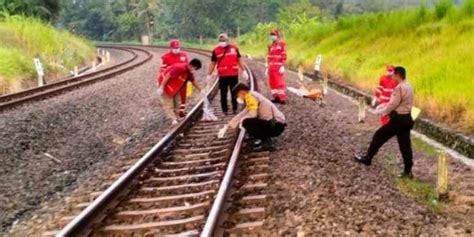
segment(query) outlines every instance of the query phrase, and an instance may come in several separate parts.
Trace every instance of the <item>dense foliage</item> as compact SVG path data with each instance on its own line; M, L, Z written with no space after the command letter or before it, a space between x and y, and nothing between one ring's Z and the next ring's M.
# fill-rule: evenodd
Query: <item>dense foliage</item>
M289 24L303 16L308 18L317 17L322 20L327 21L346 15L357 14L369 11L391 10L399 8L417 6L423 1L430 5L437 0L298 0L268 0L264 1L256 0L116 0L112 1L94 0L63 0L63 9L59 22L61 26L80 34L96 40L105 41L134 41L139 40L141 35L152 35L159 39L180 38L195 42L200 38L213 38L220 32L226 32L234 36L251 31L258 23L274 21L278 20Z
M359 15L339 17L337 20L324 22L317 18L310 18L300 15L298 19L285 27L279 22L257 25L255 32L241 37L240 47L247 53L264 55L268 42L268 31L274 27L281 27L289 49L289 63L294 66L303 65L311 71L316 54L323 54L323 67L325 71L335 74L369 92L373 91L377 79L384 71L385 65L390 63L405 66L408 71L408 79L414 85L416 94L416 105L422 107L424 114L439 121L444 121L474 135L474 82L472 78L474 65L474 8L474 0L466 0L463 5L456 7L449 1L442 1L433 8L422 6L416 9L388 12L370 13Z
M30 16L34 16L42 19L48 21L52 21L56 19L59 13L60 9L60 0L0 0L0 11L8 12L10 14L20 14Z

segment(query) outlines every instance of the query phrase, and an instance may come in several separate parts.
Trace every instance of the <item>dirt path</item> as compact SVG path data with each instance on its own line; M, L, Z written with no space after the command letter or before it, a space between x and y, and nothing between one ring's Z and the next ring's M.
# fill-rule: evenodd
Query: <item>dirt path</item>
M268 189L270 194L265 225L269 232L276 236L293 236L304 233L308 236L334 235L359 236L435 236L456 233L467 236L471 234L473 219L462 221L434 213L430 208L403 194L397 186L393 173L398 173L400 160L396 142L392 141L382 149L372 166L366 167L352 161L352 156L357 152L364 150L378 124L377 118L370 116L365 124L357 124L357 106L345 98L332 91L325 99L328 104L324 109L312 102L290 94L290 104L279 106L288 118L288 126L278 143L279 149L271 155L272 176ZM428 155L416 152L415 175L432 178L435 159L430 159ZM453 160L452 169L458 169L458 176L472 176L472 170ZM387 158L385 154L393 154L396 166L387 167L386 162ZM287 73L289 84L296 87L296 73ZM262 66L253 66L258 78L264 78ZM260 90L269 90L261 83Z
M117 157L127 156L135 152L144 140L154 136L169 125L160 111L157 102L155 80L163 51L156 49L152 61L140 67L111 79L49 99L28 105L0 114L0 180L0 210L1 230L5 231L10 228L11 224L25 218L37 216L34 212L52 202L59 200L81 184L97 179L98 172L111 165ZM206 78L202 69L200 77Z

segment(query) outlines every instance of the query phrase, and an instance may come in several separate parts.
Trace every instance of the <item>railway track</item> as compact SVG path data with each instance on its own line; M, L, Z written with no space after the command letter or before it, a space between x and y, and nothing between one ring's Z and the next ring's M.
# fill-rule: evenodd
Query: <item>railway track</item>
M148 51L142 48L137 47L123 46L101 45L100 48L121 50L130 54L131 56L122 62L95 72L85 74L75 77L65 79L39 87L29 89L16 93L0 96L0 112L17 107L26 103L45 99L57 95L88 85L107 79L111 78L117 75L133 69L147 62L152 58L152 54Z
M264 205L264 180L267 175L263 173L246 177L252 169L259 172L266 172L263 161L268 160L268 153L250 153L246 155L240 154L244 143L245 130L230 130L224 139L217 139L217 131L234 116L224 115L218 108L216 100L211 103L219 120L212 122L200 121L204 100L200 100L183 121L173 128L149 151L142 158L130 162L117 173L111 176L112 181L104 185L104 190L90 194L89 199L76 205L71 216L62 217L60 225L62 229L47 231L43 236L205 236L209 236L245 233L254 233L263 224L263 220L249 219L256 223L245 224L245 212L241 214L238 220L244 221L241 225L233 225L236 214L227 215L228 207L234 208L242 201L233 196L233 192L241 196L244 202ZM211 100L217 92L217 80L206 96ZM255 87L253 74L248 67L251 88ZM194 53L209 55L209 52L201 50L187 50ZM258 179L259 183L253 184L249 181ZM258 163L253 169L246 166ZM252 190L257 191L260 195L252 195ZM242 210L253 216L252 211ZM239 162L239 157L243 157L245 161ZM241 185L244 181L248 185Z

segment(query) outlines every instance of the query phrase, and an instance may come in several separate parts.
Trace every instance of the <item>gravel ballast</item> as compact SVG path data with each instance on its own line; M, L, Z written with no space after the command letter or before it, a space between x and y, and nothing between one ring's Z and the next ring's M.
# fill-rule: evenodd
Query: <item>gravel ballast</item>
M358 107L350 100L331 90L325 100L327 106L322 108L312 101L290 94L288 105L278 105L286 116L288 125L284 133L278 140L278 150L271 154L271 177L269 183L265 226L271 236L323 236L327 235L344 236L440 236L455 234L468 235L472 232L473 216L464 215L462 219L454 219L434 212L426 206L405 195L398 187L392 174L401 171L401 167L389 167L385 166L387 153L395 156L397 163L402 163L395 138L382 149L371 167L366 167L351 160L354 154L365 150L374 132L379 125L377 118L369 113L365 123L357 123ZM414 172L424 181L430 180L434 185L436 160L416 151ZM460 176L472 178L472 170L459 162L451 161L450 169L457 172L457 182ZM257 64L252 67L260 82L260 91L269 96L262 67ZM296 73L290 72L286 75L289 86L298 87ZM317 84L309 82L308 86L313 89ZM463 193L470 193L465 187Z
M153 48L154 56L150 62L116 77L45 100L30 104L0 114L0 178L3 182L0 186L0 211L1 229L6 230L14 223L52 200L59 199L78 186L78 180L84 181L95 178L88 175L109 165L117 157L133 152L141 141L170 125L159 108L155 82L158 68L161 63L161 54L165 51ZM202 69L198 75L204 79L204 73Z

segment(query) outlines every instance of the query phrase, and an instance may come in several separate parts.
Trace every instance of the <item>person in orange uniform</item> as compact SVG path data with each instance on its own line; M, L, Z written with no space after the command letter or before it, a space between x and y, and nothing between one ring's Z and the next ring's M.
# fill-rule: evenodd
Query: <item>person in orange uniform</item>
M194 71L199 70L202 66L202 62L198 59L193 59L188 63L177 63L170 66L166 68L164 72L159 76L158 83L159 87L157 92L161 99L162 106L164 110L168 117L172 120L172 124L178 123L177 116L179 113L178 109L178 105L180 97L180 91L185 88L188 81L192 83L195 88L199 91L201 91L201 87L197 83L193 75Z
M284 77L285 68L285 64L287 59L286 47L286 43L281 39L281 34L279 30L275 29L270 32L272 43L268 47L267 69L267 73L269 80L269 85L271 90L272 98L272 102L277 103L285 104L287 99L286 90L286 83Z
M394 66L392 65L387 65L386 69L387 73L386 74L381 76L379 80L379 84L376 89L375 91L375 95L372 102L372 106L374 107L378 104L385 104L389 102L391 96L394 89L397 85L397 83L393 78L394 70ZM391 118L387 115L383 115L385 116L381 116L380 121L382 125L387 125L390 119Z
M174 39L169 42L170 51L166 53L162 56L162 64L160 68L160 73L164 72L169 66L179 63L186 63L188 62L188 58L187 53L181 50L180 40ZM180 91L180 95L181 103L180 108L178 113L181 118L185 116L185 108L186 106L187 90L185 85Z
M241 69L244 80L248 80L248 75L245 71L245 67L244 63L241 59L241 56L238 47L234 44L230 44L228 38L227 34L223 33L218 36L218 45L212 50L211 62L209 67L207 81L210 82L214 69L217 68L217 72L219 79L219 86L221 98L221 107L224 114L228 114L228 106L227 101L228 93L231 92L231 101L233 112L236 115L238 106L236 99L236 95L232 93L232 89L239 83L239 68Z

